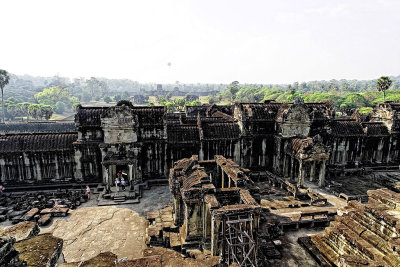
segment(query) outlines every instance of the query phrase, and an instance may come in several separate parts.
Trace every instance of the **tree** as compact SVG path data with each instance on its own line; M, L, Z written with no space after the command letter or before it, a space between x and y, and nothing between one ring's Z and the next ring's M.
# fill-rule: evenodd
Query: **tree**
M40 105L40 117L45 119L48 120L50 119L54 112L53 108L49 105Z
M110 97L108 96L106 96L103 98L104 102L109 103L112 101Z
M4 98L4 88L9 82L9 76L7 71L0 69L0 85L2 101L2 118L3 124L5 121L5 115Z
M378 91L382 91L383 93L383 102L385 102L385 91L390 87L392 83L391 79L387 76L383 76L378 79L377 84L376 86Z
M27 117L27 121L29 121L29 107L31 104L32 103L25 102L23 103L18 104L20 105L20 109L23 117L25 114Z
M121 95L117 94L119 95L115 95L114 97L114 101L118 102L119 101L121 100Z
M40 107L40 105L38 104L30 104L28 111L29 114L32 118L37 119L41 117L40 110L41 112Z
M35 98L39 104L45 105L49 105L53 107L55 107L56 103L59 101L63 102L67 106L69 110L70 109L74 108L79 102L79 100L75 97L71 95L68 88L64 88L55 86L57 87L51 87L43 90L42 92L35 94Z
M59 114L60 114L64 113L65 109L65 104L63 102L59 101L58 101L55 106L54 111Z
M234 100L235 96L235 95L239 90L239 82L237 81L233 81L228 87L228 89L231 95L232 101Z

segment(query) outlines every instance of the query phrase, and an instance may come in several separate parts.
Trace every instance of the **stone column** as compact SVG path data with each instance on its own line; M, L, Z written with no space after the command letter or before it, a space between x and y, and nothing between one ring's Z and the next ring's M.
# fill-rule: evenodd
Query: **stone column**
M261 166L265 167L266 165L266 139L263 139L262 144L262 155Z
M41 181L42 180L41 171L40 160L37 158L36 158L35 163L36 161L36 177L37 181ZM36 157L38 157L40 156L36 155Z
M379 142L377 150L376 163L382 163L383 149L383 138L381 138Z
M325 160L321 162L320 170L319 175L319 186L321 187L325 186L325 172L326 162Z
M314 180L315 172L316 165L316 161L313 161L311 165L310 174L310 181L313 181Z
M75 152L75 157L74 155L76 169L75 170L75 175L74 175L76 180L83 180L82 169L81 158L82 154L80 150L78 149L76 149Z
M203 161L201 160L204 160L204 153L203 146L203 142L200 143L199 159L199 160Z
M284 157L284 176L285 178L288 177L289 173L288 175L289 171L288 157L286 154Z
M112 169L111 165L109 165L107 171L108 173L107 178L107 182L111 187L113 183L112 171Z
M56 153L54 158L55 164L55 176L56 180L59 180L60 178L59 172L58 157Z
M294 159L292 156L290 159L291 163L290 176L290 180L292 180L294 175Z
M131 185L133 178L133 165L131 164L128 165L129 169L129 181Z
M299 160L299 171L298 180L297 187L299 188L303 187L304 183L304 175L303 160Z
M25 151L23 154L24 159L24 163L26 167L27 171L27 179L30 180L32 179L30 164L30 162L28 154Z
M0 181L3 182L6 180L6 176L5 165L5 161L4 159L0 159L1 173L1 177Z

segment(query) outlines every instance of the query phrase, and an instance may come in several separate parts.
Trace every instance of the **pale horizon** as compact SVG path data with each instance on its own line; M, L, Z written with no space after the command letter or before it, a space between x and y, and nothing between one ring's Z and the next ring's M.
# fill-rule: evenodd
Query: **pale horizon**
M346 1L190 1L16 1L5 0L1 3L3 11L0 20L2 31L0 68L14 74L52 77L56 75L72 78L93 76L114 79L128 79L140 82L159 83L229 83L235 79L242 83L273 84L285 84L302 81L353 79L366 80L375 79L383 75L396 76L400 74L400 52L398 46L400 39L397 27L400 23L400 2L394 0Z

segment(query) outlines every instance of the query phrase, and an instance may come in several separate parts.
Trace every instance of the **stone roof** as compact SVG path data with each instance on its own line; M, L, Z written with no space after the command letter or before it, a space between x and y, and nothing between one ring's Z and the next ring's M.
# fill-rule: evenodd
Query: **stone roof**
M167 130L168 142L175 143L183 143L188 142L199 141L200 137L199 130L197 125L184 125L176 124L178 125L172 124L174 125L169 125L167 126Z
M205 123L201 125L203 134L203 140L228 139L238 139L240 136L240 132L239 125L236 123Z
M101 116L105 110L110 107L83 107L79 105L78 104L77 111L77 112L75 116L75 122L77 127L100 127L101 125Z
M390 136L389 131L387 127L384 123L380 122L370 122L366 123L363 123L364 128L365 126L365 131L368 137L369 136Z
M76 132L77 130L74 122L64 122L46 121L41 122L18 122L12 123L0 124L0 134L8 134L29 133L34 133L57 132Z
M73 144L77 139L77 133L58 133L54 134L26 134L10 135L0 136L0 153L8 153L30 151L28 152L45 151L54 151L73 150Z
M331 134L334 136L353 137L364 136L365 134L361 123L353 120L342 120L344 121L337 120L333 120L331 124Z

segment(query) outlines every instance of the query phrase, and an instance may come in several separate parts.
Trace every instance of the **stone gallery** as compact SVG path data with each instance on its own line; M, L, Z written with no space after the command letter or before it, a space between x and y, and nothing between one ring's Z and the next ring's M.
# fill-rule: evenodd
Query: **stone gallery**
M254 170L266 170L278 175L298 182L300 186L304 184L305 179L317 182L323 187L327 176L334 177L376 166L392 166L400 164L398 139L399 123L398 114L400 104L388 103L378 105L371 116L360 115L356 112L350 117L336 117L329 103L303 103L300 99L292 104L271 102L263 103L244 103L225 106L210 105L187 107L184 113L167 113L166 108L159 106L153 107L135 106L127 101L121 101L114 107L86 107L78 106L74 123L26 123L0 125L0 172L1 182L6 184L37 183L54 183L74 181L113 183L118 172L125 173L129 180L134 183L154 179L166 179L173 162L192 155L199 155L200 160L214 159L215 154L230 158L242 167Z

